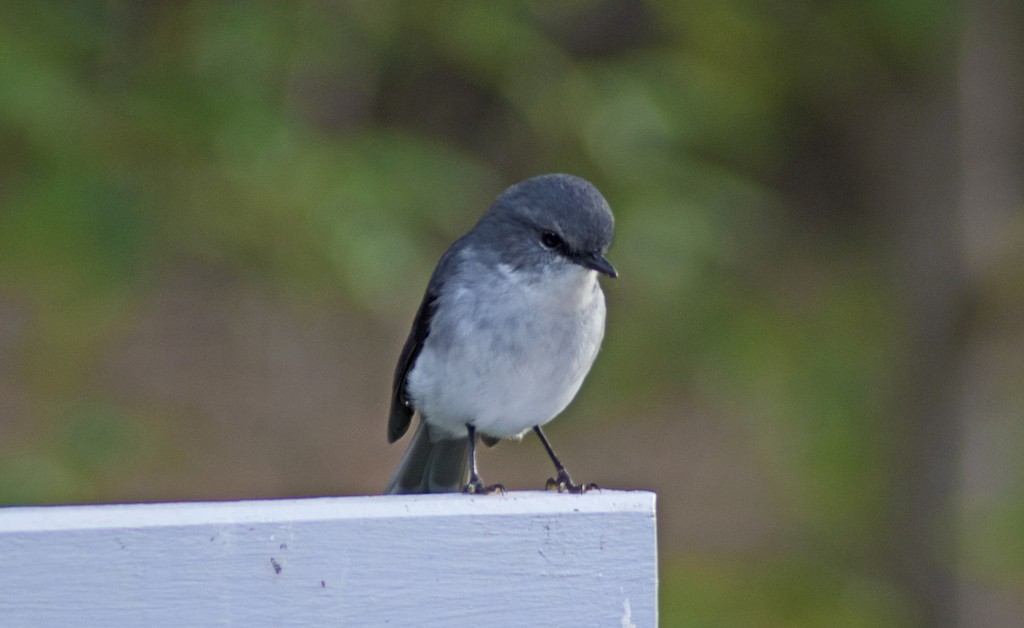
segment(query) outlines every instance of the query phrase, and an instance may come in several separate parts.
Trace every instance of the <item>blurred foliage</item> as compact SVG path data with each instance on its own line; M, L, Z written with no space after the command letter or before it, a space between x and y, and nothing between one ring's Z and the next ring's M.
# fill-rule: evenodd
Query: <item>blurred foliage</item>
M667 570L663 577L664 590L675 592L663 601L663 612L672 626L750 626L820 626L857 627L914 625L918 623L904 601L895 596L887 584L862 573L796 557L770 555L757 561L731 561L722 557L680 560Z
M0 320L0 384L11 384L0 413L0 503L75 501L116 496L105 485L160 459L162 434L137 419L150 410L128 406L91 379L105 348L131 325L142 303L176 267L192 264L228 270L299 302L340 300L389 325L405 325L435 260L507 183L546 171L570 171L595 181L617 212L617 238L611 255L623 278L609 289L610 321L606 347L580 404L598 420L614 420L655 399L691 399L743 424L782 479L776 495L807 546L792 556L702 561L666 558L665 625L914 625L912 610L872 574L862 553L878 539L889 488L887 434L902 321L882 235L863 201L869 182L852 157L862 106L888 90L923 84L947 67L960 20L956 3L910 1L845 3L668 2L537 2L146 3L103 1L4 4L0 16ZM1020 495L993 507L991 531L969 538L977 569L1020 573ZM1008 544L1016 558L997 555Z

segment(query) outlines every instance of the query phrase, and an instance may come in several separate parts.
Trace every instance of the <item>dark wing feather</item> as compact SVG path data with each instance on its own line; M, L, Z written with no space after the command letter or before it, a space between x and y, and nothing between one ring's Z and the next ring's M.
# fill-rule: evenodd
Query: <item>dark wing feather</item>
M437 287L431 282L416 315L409 335L400 355L394 375L392 400L388 425L388 442L393 443L406 433L410 425L415 410L406 392L406 378L417 358L430 331L430 322L436 309Z

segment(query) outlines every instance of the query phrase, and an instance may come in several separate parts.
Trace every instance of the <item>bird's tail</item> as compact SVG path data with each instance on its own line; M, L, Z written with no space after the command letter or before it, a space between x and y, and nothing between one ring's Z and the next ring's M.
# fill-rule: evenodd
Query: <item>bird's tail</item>
M436 493L461 491L469 480L468 457L468 437L431 441L428 424L421 420L409 446L398 467L385 489L384 494Z

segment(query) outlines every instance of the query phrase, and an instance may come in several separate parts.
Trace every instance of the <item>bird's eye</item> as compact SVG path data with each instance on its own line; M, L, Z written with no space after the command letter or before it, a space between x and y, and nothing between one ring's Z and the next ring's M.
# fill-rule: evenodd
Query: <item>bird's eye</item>
M561 249L564 245L564 241L557 233L550 231L543 231L541 234L540 241L543 246L548 249Z

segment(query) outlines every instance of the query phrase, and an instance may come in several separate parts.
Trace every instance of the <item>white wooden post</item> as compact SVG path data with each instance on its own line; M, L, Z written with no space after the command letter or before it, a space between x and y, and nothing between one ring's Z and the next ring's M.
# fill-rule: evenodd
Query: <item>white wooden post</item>
M6 628L60 626L559 626L654 626L658 623L654 493L602 490L580 495L528 492L478 496L450 495L349 497L263 501L0 508L0 626Z

